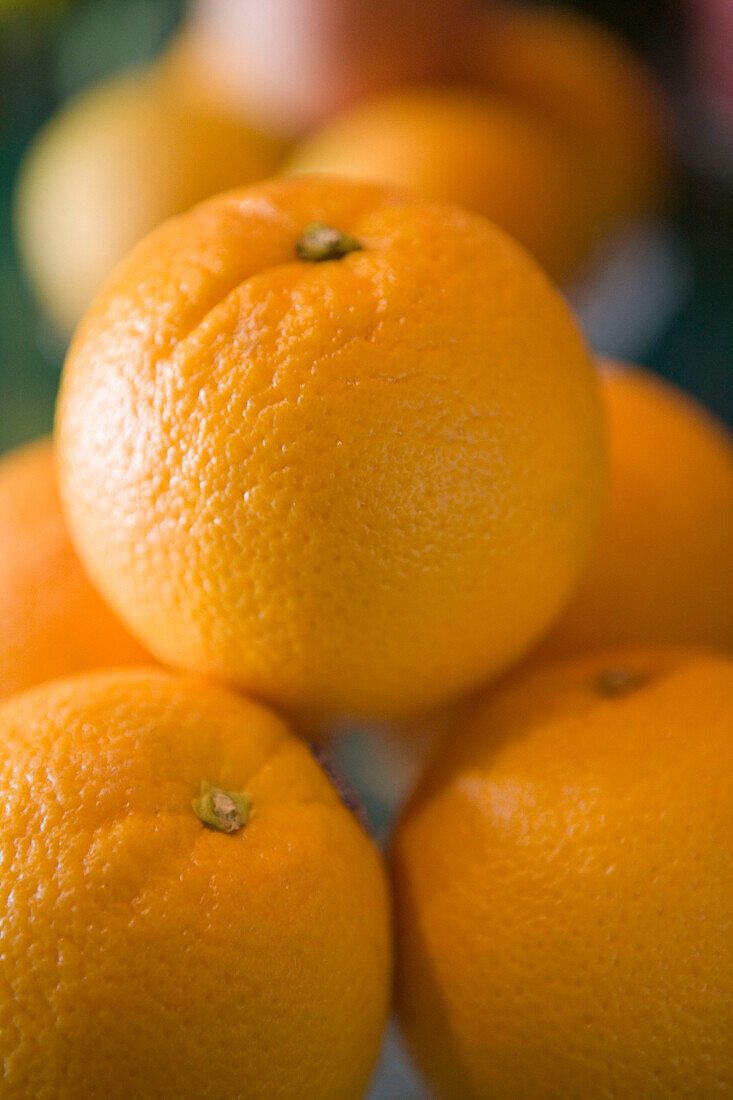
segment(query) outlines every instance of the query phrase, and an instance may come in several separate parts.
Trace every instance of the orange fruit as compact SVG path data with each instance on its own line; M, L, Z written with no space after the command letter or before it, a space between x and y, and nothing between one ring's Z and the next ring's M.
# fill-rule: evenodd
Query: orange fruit
M571 145L544 123L516 104L474 90L448 87L398 90L366 100L332 120L306 138L295 148L286 169L295 173L329 173L383 181L413 190L429 198L454 202L491 219L521 242L554 278L564 278L573 273L589 253L595 240L594 205L589 173Z
M2 1095L10 1100L33 1097L157 1100L221 1096L257 1099L362 1096L377 1054L388 1009L391 953L387 887L378 853L303 744L273 714L242 698L161 672L138 670L88 674L36 688L0 706L0 843L3 859L0 887L4 915L0 935L0 1006L4 1068Z
M542 654L558 654L629 642L663 642L733 647L733 441L724 428L682 391L645 370L607 363L601 379L609 421L610 485L599 541L590 563L568 607L542 647Z
M22 166L16 190L16 234L20 257L45 311L62 334L70 334L111 269L138 240L162 220L223 189L252 182L271 173L281 155L281 146L201 96L189 93L167 77L158 79L155 68L144 72L115 77L88 90L61 108L35 139Z
M397 999L402 1027L416 1060L438 1097L519 1099L712 1097L733 1087L730 1021L733 1015L733 944L729 933L733 897L730 861L733 791L733 663L729 658L660 648L588 655L516 676L485 700L448 740L430 766L397 829L393 847L397 934Z
M403 713L433 705L481 680L519 656L557 613L581 570L596 522L603 474L602 431L596 379L574 321L559 295L527 255L489 222L453 207L403 196L376 185L313 178L278 180L213 200L154 232L117 270L78 332L67 358L56 419L62 493L74 538L94 581L138 637L168 662L234 683L282 706L314 713Z
M634 52L603 26L575 13L548 6L495 2L469 30L466 74L494 92L505 95L546 121L584 153L592 175L600 219L608 230L659 207L668 185L669 133L668 111L660 85Z
M69 540L58 499L51 442L43 439L5 455L0 462L0 696L4 696L52 678L97 667L140 663L149 658L113 615L87 580Z

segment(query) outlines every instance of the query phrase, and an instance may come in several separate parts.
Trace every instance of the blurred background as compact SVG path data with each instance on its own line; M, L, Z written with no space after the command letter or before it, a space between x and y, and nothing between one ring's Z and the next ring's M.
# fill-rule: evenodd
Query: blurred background
M728 0L580 0L563 4L567 23L521 23L526 6L454 2L416 5L380 0L368 6L324 0L205 0L189 8L178 0L0 0L0 449L49 429L58 374L70 333L99 282L128 246L156 222L215 191L282 170L341 170L382 176L461 201L495 217L532 249L569 295L597 351L645 363L681 384L726 420L733 419L731 388L733 346L733 4ZM558 114L581 101L586 117L566 120L593 133L597 148L583 149L594 183L574 172L579 130L568 140L551 102L559 78ZM627 191L612 213L588 210L586 191L596 196L620 164L628 169Z

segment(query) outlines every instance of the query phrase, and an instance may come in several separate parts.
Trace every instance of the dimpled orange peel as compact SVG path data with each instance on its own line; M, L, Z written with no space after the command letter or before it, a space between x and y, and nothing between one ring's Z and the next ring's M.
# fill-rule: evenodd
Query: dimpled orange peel
M302 742L266 709L222 690L150 670L90 673L39 687L0 705L0 899L0 1044L4 1066L0 1094L5 1100L105 1098L109 1100L196 1100L219 1097L299 1100L303 1095L337 1100L364 1095L389 1007L391 952L388 892L379 854Z
M397 829L393 846L397 941L397 1004L407 1042L436 1098L461 1100L547 1100L724 1096L733 1086L733 944L730 933L733 886L729 856L733 822L733 662L728 657L660 648L614 651L553 663L510 677L454 729L428 768Z
M597 382L573 317L548 279L518 245L481 217L372 185L325 178L292 178L221 196L155 230L119 267L76 333L65 367L55 425L60 481L70 530L91 577L133 632L166 662L230 682L280 706L309 713L403 714L432 706L478 683L518 658L550 622L569 594L588 553L601 503L603 472L602 424Z

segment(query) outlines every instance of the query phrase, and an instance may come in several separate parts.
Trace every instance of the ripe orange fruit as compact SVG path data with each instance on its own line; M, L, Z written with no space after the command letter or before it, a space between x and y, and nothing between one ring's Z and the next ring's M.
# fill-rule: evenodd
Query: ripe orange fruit
M311 756L274 714L224 691L151 670L92 674L55 682L8 700L0 708L0 825L2 924L0 931L0 1042L4 1063L2 1096L154 1100L219 1096L257 1099L362 1096L376 1057L388 1009L391 953L387 888L379 855Z
M733 440L715 420L679 389L646 371L607 363L601 379L609 419L610 491L596 551L569 605L541 649L542 654L574 652L623 642L668 642L733 647Z
M252 182L271 173L282 154L280 144L254 130L201 95L188 92L167 75L160 75L154 70L114 78L88 90L62 108L34 141L21 169L16 195L16 226L19 253L46 313L64 336L70 334L111 269L136 242L162 220L223 189Z
M57 494L51 440L41 440L4 456L0 462L0 697L16 692L48 679L101 666L139 663L149 658L108 609L85 576L67 535Z
M401 196L376 185L312 178L279 180L217 198L154 232L118 269L77 333L65 367L57 419L60 477L70 527L91 576L134 632L167 662L232 682L278 704L314 712L401 713L432 705L482 680L517 657L550 622L582 569L599 510L603 457L597 384L578 331L562 299L526 254L490 223L453 207Z
M667 109L660 86L636 55L606 28L575 13L553 7L493 2L490 8L471 29L468 38L467 76L479 80L486 88L510 98L552 125L584 155L590 168L601 221L608 230L659 207L667 188L669 150Z
M304 139L295 150L286 168L293 173L317 172L380 180L413 190L429 198L457 203L491 219L522 243L555 279L566 278L586 259L595 240L594 200L587 168L570 143L519 105L473 90L447 87L408 89L382 94L355 106Z
M729 929L733 897L730 861L733 791L733 662L723 657L657 649L586 656L514 677L485 701L435 758L397 828L393 852L397 931L398 1008L409 1046L438 1097L483 1100L488 1096L517 1100L622 1097L711 1097L732 1088L733 947Z

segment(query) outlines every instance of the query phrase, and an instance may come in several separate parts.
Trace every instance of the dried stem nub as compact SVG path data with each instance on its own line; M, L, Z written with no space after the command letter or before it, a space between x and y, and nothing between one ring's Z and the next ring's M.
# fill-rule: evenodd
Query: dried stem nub
M296 252L299 259L310 262L319 262L340 259L351 252L362 250L364 246L356 238L337 229L321 223L311 223L305 230L296 244Z
M192 806L195 813L205 826L218 831L230 834L238 832L248 823L251 810L251 798L247 794L229 791L213 786L202 779L200 794L192 800Z
M606 668L597 675L594 684L596 690L599 694L610 697L620 696L631 692L642 686L649 679L644 673L621 666Z

